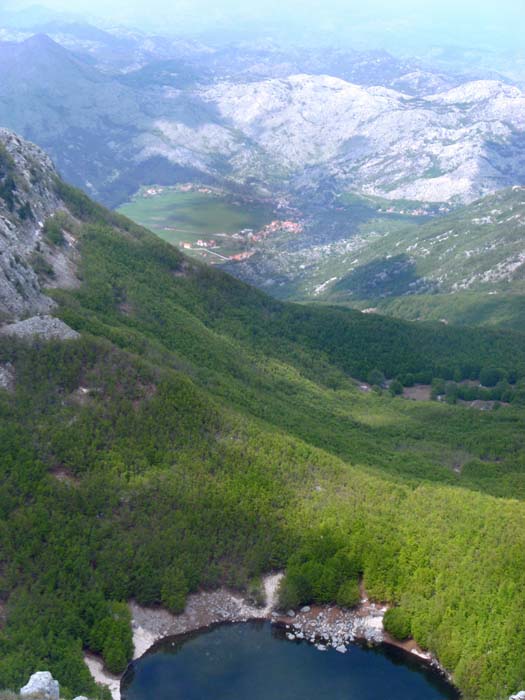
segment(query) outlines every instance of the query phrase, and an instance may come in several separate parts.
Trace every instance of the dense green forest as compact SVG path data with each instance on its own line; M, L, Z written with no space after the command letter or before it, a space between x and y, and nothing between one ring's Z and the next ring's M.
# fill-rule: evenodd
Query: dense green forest
M122 217L102 209L61 182L56 186L77 222L73 224L81 246L80 289L54 292L61 318L81 333L80 340L25 343L4 337L0 342L0 364L10 362L16 370L16 392L0 391L1 492L0 503L0 687L18 688L36 668L47 668L57 678L66 697L82 692L103 699L105 691L95 688L81 657L83 648L101 653L109 670L122 672L132 652L127 599L180 611L188 592L221 584L244 588L264 572L285 566L288 573L283 593L293 603L314 600L353 604L357 579L362 576L371 597L398 605L389 624L439 655L467 699L498 700L525 684L525 623L520 615L525 595L525 412L518 402L494 412L480 412L442 402L415 403L382 392L363 393L355 382L375 370L389 377L431 379L487 376L493 370L519 388L525 376L524 336L510 332L412 324L348 310L283 304L215 270L199 265ZM63 245L55 231L53 245Z
M465 291L457 294L420 294L374 300L373 304L381 314L386 314L407 320L430 319L437 321L447 319L449 323L473 326L478 325L512 329L518 329L523 332L525 325L525 297L522 293L494 294L484 294L476 291L472 292ZM372 303L368 300L359 303L359 307L365 308Z

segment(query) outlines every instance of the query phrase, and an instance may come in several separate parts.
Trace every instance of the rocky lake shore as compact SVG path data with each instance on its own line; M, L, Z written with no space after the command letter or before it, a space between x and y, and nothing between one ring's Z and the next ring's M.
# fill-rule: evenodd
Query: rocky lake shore
M162 608L146 608L132 601L130 607L132 619L134 650L134 661L141 657L160 640L206 628L217 624L265 620L282 627L290 641L304 640L315 645L320 652L332 648L341 653L346 653L350 644L360 642L370 644L390 644L416 656L450 679L435 657L419 648L413 640L400 641L393 638L384 630L383 619L388 606L370 601L363 590L359 605L351 609L325 605L304 606L298 611L290 610L283 613L277 611L277 595L282 573L274 573L265 577L263 583L266 605L258 608L237 593L224 589L190 595L184 613L175 615ZM85 656L85 661L96 681L110 688L113 700L121 700L120 679L106 672L100 659L90 654Z

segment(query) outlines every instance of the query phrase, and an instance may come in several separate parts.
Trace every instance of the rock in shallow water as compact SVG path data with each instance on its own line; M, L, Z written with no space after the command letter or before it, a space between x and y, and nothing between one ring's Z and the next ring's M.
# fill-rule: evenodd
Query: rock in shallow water
M20 697L24 700L59 700L59 683L54 680L50 672L38 672L32 675L28 683L20 689Z

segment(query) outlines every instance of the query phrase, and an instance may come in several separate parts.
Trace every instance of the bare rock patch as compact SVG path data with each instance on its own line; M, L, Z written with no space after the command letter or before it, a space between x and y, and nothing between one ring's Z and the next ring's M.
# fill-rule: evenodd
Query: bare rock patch
M47 315L43 316L35 316L28 319L3 326L0 330L0 334L19 337L25 339L40 338L46 340L71 340L79 338L81 335L59 319Z

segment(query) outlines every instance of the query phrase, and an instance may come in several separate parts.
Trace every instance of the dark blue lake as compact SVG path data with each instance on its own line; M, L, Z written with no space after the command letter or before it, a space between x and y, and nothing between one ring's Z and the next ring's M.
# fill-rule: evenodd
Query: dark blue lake
M441 677L400 650L384 646L370 649L355 645L344 655L332 650L322 652L305 642L291 642L285 639L283 630L266 623L255 622L218 626L201 632L165 640L130 667L123 680L122 687L124 700L325 700L455 700L459 695Z

